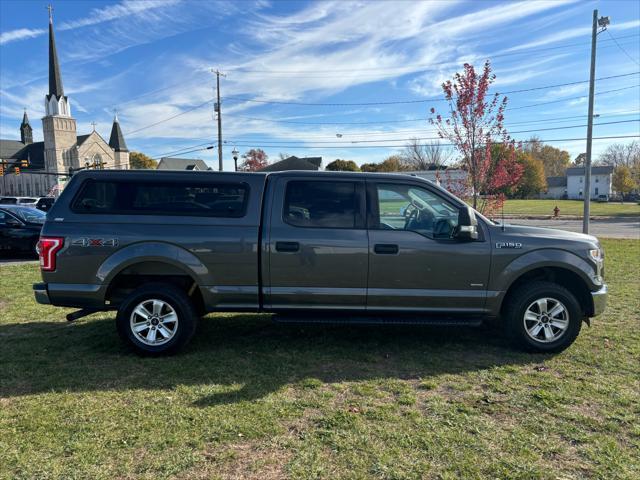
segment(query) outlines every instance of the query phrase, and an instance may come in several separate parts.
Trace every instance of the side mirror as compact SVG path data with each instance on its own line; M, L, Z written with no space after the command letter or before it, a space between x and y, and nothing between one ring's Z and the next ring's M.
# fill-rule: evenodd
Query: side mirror
M458 224L453 233L453 237L462 240L478 240L478 225L474 210L470 207L461 207L458 216Z

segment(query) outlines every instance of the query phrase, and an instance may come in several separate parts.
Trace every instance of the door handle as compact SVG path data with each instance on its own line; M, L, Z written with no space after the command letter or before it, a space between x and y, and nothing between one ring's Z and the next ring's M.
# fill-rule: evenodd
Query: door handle
M281 252L287 252L291 253L298 252L300 247L298 242L287 242L280 241L276 242L276 251Z
M396 254L400 251L398 245L394 244L376 244L374 247L374 252L377 254Z

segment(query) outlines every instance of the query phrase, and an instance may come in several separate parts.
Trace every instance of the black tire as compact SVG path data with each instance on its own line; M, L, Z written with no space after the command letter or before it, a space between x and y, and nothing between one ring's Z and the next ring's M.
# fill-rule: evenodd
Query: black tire
M567 289L555 283L543 281L537 281L520 286L511 293L506 301L503 311L503 316L505 323L507 334L513 344L518 348L533 352L548 353L560 352L569 347L575 340L580 332L584 314L576 297ZM565 309L569 318L565 320L569 323L556 340L545 340L545 327L543 323L549 322L548 316L545 322L544 314L540 316L540 323L543 328L538 331L539 340L534 339L527 331L525 324L525 314L531 305L536 301L544 298L559 301ZM535 321L528 320L527 326L535 333ZM560 332L558 328L549 326L552 332ZM538 307L532 307L538 311Z
M169 355L175 353L184 347L192 338L196 330L198 318L194 305L185 292L170 284L162 283L152 283L134 290L120 305L116 319L117 330L120 336L136 353L147 356ZM170 339L158 345L147 344L132 330L131 319L134 309L145 302L144 301L159 300L165 303L165 313L169 307L177 317L177 323ZM157 327L156 337L161 330L162 325Z

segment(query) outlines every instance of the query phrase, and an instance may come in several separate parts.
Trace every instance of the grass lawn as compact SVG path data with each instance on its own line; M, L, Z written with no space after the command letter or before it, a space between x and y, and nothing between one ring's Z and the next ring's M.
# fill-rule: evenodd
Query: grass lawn
M511 350L500 336L484 329L461 328L299 327L274 325L266 315L215 315L202 322L196 338L185 353L171 358L142 359L125 350L115 332L112 314L98 314L68 325L63 310L34 304L30 285L39 278L35 265L0 266L0 478L257 478L397 478L640 478L640 241L604 240L611 297L607 313L583 331L572 348L560 355L532 355Z
M582 216L583 212L583 202L578 200L535 200L507 200L504 205L504 214L533 215L553 215L553 209L557 205L560 210L560 216L565 215L577 215ZM627 202L623 204L616 202L601 203L591 202L590 212L592 216L640 216L640 204Z

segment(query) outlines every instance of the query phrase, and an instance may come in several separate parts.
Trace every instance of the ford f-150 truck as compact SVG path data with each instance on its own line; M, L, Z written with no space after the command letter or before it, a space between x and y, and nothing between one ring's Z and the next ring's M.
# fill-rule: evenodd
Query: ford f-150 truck
M232 173L160 171L87 171L76 174L48 213L38 245L43 282L33 285L37 302L82 309L66 317L70 320L98 311L117 309L116 324L120 336L141 354L173 353L192 338L199 318L209 312L231 311L268 312L310 321L440 324L473 324L488 320L497 322L517 345L533 351L557 352L573 343L583 323L605 309L607 289L603 279L603 250L595 237L551 229L496 224L473 210L462 201L431 182L410 175L325 172Z

